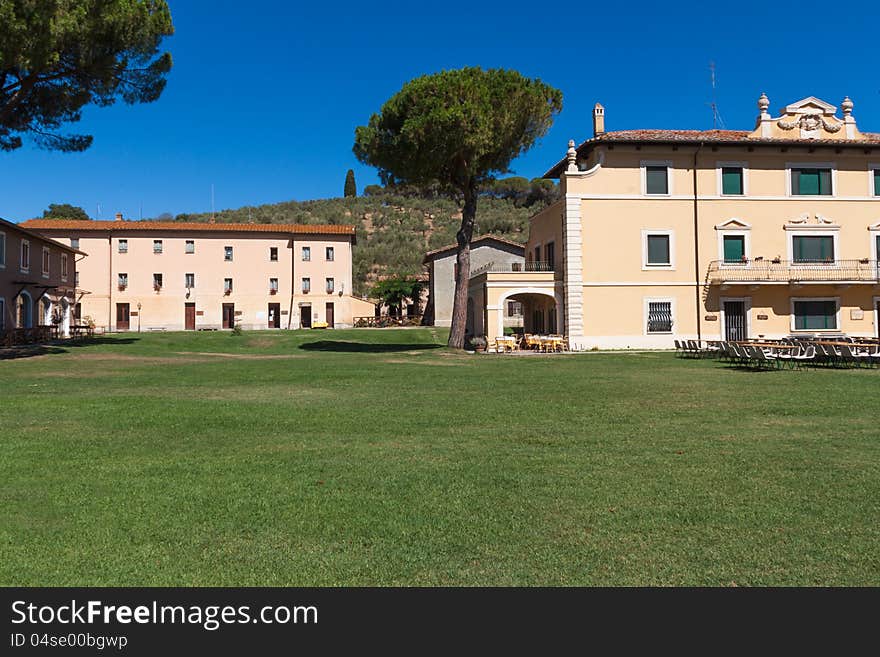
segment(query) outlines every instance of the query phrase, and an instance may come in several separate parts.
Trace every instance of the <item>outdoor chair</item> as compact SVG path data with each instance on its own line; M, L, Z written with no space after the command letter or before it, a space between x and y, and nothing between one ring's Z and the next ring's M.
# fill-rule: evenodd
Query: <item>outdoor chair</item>
M769 354L762 349L757 347L751 347L751 357L750 362L753 360L758 367L773 367L771 366L779 367L780 362L775 355Z

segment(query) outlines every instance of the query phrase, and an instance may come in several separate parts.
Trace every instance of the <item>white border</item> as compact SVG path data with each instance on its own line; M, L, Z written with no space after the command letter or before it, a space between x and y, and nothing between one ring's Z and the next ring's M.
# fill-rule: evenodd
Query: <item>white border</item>
M839 252L838 243L839 227L829 229L825 226L822 226L823 230L817 230L813 229L803 230L803 226L799 228L786 226L787 238L787 257L791 267L835 266L838 264ZM798 236L803 237L832 237L833 241L833 260L827 263L811 262L795 263L793 257L793 239Z
M674 271L676 267L675 248L675 234L673 229L644 229L641 231L642 243L642 271L653 271L657 270ZM670 262L667 264L648 264L648 236L657 236L660 235L666 235L669 239L669 258Z
M785 174L786 193L787 197L794 198L809 198L824 199L836 198L838 187L836 162L786 162L785 166L786 176ZM792 169L830 169L832 181L832 193L829 195L807 195L801 194L797 195L793 195L792 190Z
M129 284L128 272L117 272L117 290L120 286L127 289ZM121 276L125 276L125 283L121 283Z
M153 254L160 255L164 253L164 239L153 239ZM156 244L158 243L160 250L156 252Z
M875 171L880 171L880 163L869 163L868 166L868 194L869 198L880 199L880 195L875 194L874 179Z
M32 328L34 325L34 310L35 310L33 298L28 291L22 290L19 294L19 300L23 297L27 297L27 303L29 307L28 315L30 320L30 326L18 326L18 301L13 309L13 317L16 328Z
M873 299L874 323L874 328L873 335L876 337L880 337L880 296L874 296Z
M129 250L129 245L128 238L117 238L117 254L128 254ZM121 245L122 247L123 241L125 244L125 250L122 250Z
M880 238L880 222L868 227L870 239L870 245L871 260L875 261L875 266L880 267L877 262L880 255L880 250L878 250L878 238Z
M719 336L721 340L727 340L725 333L726 323L724 305L727 302L735 302L740 301L744 303L745 324L746 338L748 338L752 335L751 328L752 297L725 297L723 296L719 298L719 320L720 324L719 331Z
M195 245L195 241L194 239L192 240L185 240L184 249L184 255L192 255L196 253ZM193 251L188 251L187 249L187 245L189 244L191 243L193 247Z
M325 246L325 261L328 262L335 262L335 247L333 246ZM333 257L331 258L327 258L328 249L332 251L333 253Z
M793 333L798 331L803 332L822 332L833 331L837 332L841 331L841 304L840 297L790 297L790 328ZM834 301L837 307L835 315L836 319L836 327L831 329L796 329L795 301Z
M311 245L307 245L309 246L301 246L301 262L311 262ZM308 249L309 257L307 258L304 257L306 249L307 251Z
M674 335L676 330L677 318L677 314L676 301L675 297L643 297L643 310L642 333L643 337L662 335ZM649 305L653 302L669 302L670 306L672 325L670 331L656 332L648 332Z
M68 254L66 253L61 253L60 277L63 282L67 282L68 278L69 267Z
M717 193L718 197L727 198L739 199L748 195L748 182L749 174L748 161L716 161ZM723 194L723 183L722 168L742 168L742 194Z
M672 174L673 168L673 160L642 160L640 163L641 187L641 192L643 197L652 198L665 198L674 195L673 184L673 178ZM667 178L667 192L664 194L648 194L647 189L646 166L665 166Z
M739 219L734 218L722 225L730 225L734 222L745 225L735 228L725 228L716 226L717 239L718 243L718 255L719 267L724 268L740 268L748 266L748 261L751 260L751 226ZM742 236L744 239L744 254L746 258L746 262L734 263L727 263L724 259L724 238L727 236Z

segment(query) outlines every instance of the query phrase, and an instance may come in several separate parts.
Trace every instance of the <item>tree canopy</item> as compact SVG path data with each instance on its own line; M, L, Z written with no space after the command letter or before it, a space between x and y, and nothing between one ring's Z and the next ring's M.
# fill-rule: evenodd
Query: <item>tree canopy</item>
M0 0L0 125L0 150L14 150L22 146L22 135L29 134L41 147L62 151L83 151L91 145L93 136L81 134L59 134L60 127L80 120L83 107L89 104L108 107L119 98L129 104L155 101L160 97L172 64L170 53L158 50L163 37L173 34L171 14L165 0Z
M356 128L353 151L360 161L377 168L383 183L393 185L439 185L454 192L461 199L462 219L457 236L457 272L449 346L461 348L464 344L470 243L472 238L480 186L501 174L509 173L511 161L532 146L549 129L553 118L562 108L562 93L537 79L529 79L514 71L471 67L419 77L407 83L383 105L379 113L372 115L367 125Z
M50 204L48 209L43 211L42 218L51 219L91 220L83 208L66 203L64 204Z
M357 191L354 171L350 168L347 172L344 185L344 197L357 197Z
M423 283L417 279L396 277L387 279L379 282L373 287L371 296L380 299L382 303L388 306L391 315L401 315L402 307L408 299L417 304L424 287Z

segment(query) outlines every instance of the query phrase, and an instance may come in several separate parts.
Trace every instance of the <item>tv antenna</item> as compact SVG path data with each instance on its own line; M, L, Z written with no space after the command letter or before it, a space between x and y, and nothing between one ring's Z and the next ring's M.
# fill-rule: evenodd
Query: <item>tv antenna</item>
M716 67L714 61L710 61L709 67L710 73L710 79L712 91L712 100L709 104L712 110L713 118L713 129L724 129L725 125L718 108L716 93L717 86L716 79Z

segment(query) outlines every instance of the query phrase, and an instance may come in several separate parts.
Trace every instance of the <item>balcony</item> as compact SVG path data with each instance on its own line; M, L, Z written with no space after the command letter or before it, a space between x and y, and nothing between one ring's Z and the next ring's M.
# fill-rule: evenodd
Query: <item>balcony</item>
M880 269L877 261L868 259L840 260L829 262L813 262L752 259L742 264L732 263L717 260L711 262L707 274L707 283L711 285L752 284L842 283L862 283L875 284L880 283Z
M554 272L554 266L552 262L534 262L528 261L523 263L515 263L505 262L499 263L491 262L471 271L471 277L477 276L484 273L507 273L530 272Z

